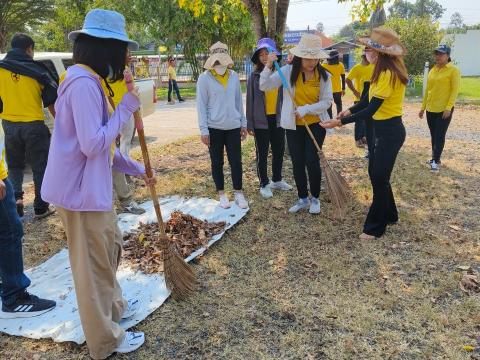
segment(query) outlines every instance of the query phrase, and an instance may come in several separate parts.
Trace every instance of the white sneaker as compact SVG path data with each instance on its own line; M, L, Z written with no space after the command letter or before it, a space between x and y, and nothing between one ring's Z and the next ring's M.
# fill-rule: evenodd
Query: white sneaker
M303 199L299 199L289 210L290 213L296 213L300 211L301 210L306 209L309 207L310 203L309 199L307 198Z
M143 332L127 332L129 331L125 332L125 336L122 342L114 351L114 352L121 353L127 353L132 352L136 350L142 346L145 340L145 336Z
M132 317L137 313L141 306L141 304L139 300L137 299L130 299L126 302L128 303L127 307L124 312L122 316L122 319L127 319Z
M242 192L236 192L235 195L235 203L242 209L247 209L248 207L248 203L244 196Z
M430 165L431 167L431 171L434 172L438 172L440 169L440 165L433 160Z
M310 201L310 205L309 212L311 214L319 214L320 212L321 206L320 208L320 203L319 199L312 197Z
M276 182L272 182L270 183L270 187L271 189L280 190L289 191L293 189L293 187L284 181L283 180Z
M263 198L267 199L273 197L273 193L272 193L270 185L266 185L266 186L260 188L260 193Z
M219 200L221 208L227 209L231 207L231 204L229 199L227 195L226 194L222 194L224 195L221 195Z

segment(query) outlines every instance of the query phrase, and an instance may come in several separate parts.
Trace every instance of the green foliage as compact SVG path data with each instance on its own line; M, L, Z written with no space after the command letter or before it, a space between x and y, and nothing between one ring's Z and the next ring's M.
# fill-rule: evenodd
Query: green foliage
M361 22L367 22L370 17L377 11L383 8L383 6L387 4L392 2L394 0L336 0L340 3L354 3L351 10L352 21L357 20Z
M432 24L429 18L421 18L415 17L409 20L396 18L390 18L385 25L396 31L399 35L403 44L407 47L407 54L405 58L405 62L409 73L414 75L423 73L423 70L425 61L433 62L433 52L441 39L441 34L438 27L438 24Z
M355 21L349 24L348 24L341 28L338 34L339 38L342 39L355 39L367 32L369 28L369 24L368 23L364 23L357 21Z
M53 10L53 0L0 0L0 52L5 52L11 36L16 32L27 32L28 29L38 25L48 20L50 17Z
M393 17L405 19L409 19L415 17L430 17L434 22L440 18L441 18L446 9L441 6L437 1L433 0L418 0L414 3L409 2L405 0L396 0L389 10L391 18Z

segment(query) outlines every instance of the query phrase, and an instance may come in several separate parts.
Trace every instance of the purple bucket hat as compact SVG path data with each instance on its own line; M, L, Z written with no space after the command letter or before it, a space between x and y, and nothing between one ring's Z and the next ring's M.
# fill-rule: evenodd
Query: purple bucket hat
M251 57L251 61L255 64L258 60L259 51L262 49L266 49L270 51L272 51L279 56L281 55L279 51L276 48L276 46L275 41L270 38L263 38L258 41L255 51Z

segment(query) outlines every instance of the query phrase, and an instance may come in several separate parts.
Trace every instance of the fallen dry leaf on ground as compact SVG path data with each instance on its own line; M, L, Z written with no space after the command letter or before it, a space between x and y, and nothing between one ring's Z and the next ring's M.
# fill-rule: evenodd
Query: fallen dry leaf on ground
M213 236L223 231L225 227L225 222L215 223L200 220L192 216L176 211L171 214L170 220L165 225L166 232L169 240L174 242L180 255L185 258L202 246L206 246ZM146 273L154 273L163 272L162 252L159 243L159 231L157 223L147 224L140 223L139 229L125 236L124 257L124 261L129 265Z
M464 273L459 285L461 290L465 292L466 293L471 294L480 292L480 282L478 278L478 275L473 272L473 270L470 270Z

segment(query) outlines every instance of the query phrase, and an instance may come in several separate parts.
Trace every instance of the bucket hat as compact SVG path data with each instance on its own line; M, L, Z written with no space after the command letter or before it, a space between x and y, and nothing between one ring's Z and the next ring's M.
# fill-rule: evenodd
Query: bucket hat
M221 65L229 67L233 66L234 62L233 61L228 53L228 47L225 43L217 42L211 46L209 50L210 50L210 55L204 64L204 68L208 70L212 69L216 62L218 61Z
M334 49L330 51L329 54L328 60L333 60L339 57L339 53L338 50Z
M100 9L93 9L87 13L84 21L83 28L80 30L70 32L68 36L69 40L74 41L81 34L85 34L93 37L107 39L114 39L126 42L130 50L136 50L140 47L138 43L128 38L125 26L125 19L123 15L115 11Z
M257 43L256 49L255 50L251 58L252 63L257 63L260 50L265 49L267 49L269 52L272 51L277 55L279 56L281 55L279 51L277 50L274 39L269 38L261 38Z
M404 56L406 53L406 49L400 41L400 39L397 33L391 29L383 26L372 29L371 36L364 37L360 37L357 41L381 53L393 56Z
M293 55L301 58L312 59L324 59L328 58L328 53L322 49L322 39L316 35L307 33L302 35L299 44L290 50Z

